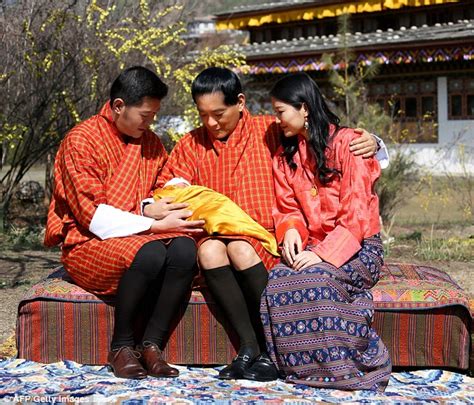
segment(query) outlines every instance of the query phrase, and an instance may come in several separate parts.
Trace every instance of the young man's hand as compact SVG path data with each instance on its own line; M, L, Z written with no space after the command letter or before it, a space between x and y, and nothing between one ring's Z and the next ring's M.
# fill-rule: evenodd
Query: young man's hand
M197 234L202 233L203 229L202 229L205 224L205 220L198 220L188 221L187 219L192 215L192 211L186 210L174 210L169 213L166 217L160 220L155 220L150 228L151 232L155 233L178 232L193 234Z
M171 213L178 210L182 210L188 207L189 204L185 203L173 203L173 198L169 197L165 197L153 203L146 205L143 210L143 215L158 220L160 220L166 217Z

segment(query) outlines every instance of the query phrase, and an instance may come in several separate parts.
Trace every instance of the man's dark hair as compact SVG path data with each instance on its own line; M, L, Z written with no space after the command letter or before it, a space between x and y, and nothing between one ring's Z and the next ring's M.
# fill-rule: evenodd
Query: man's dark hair
M224 103L229 106L234 105L238 103L238 96L242 91L242 85L237 75L232 71L225 68L212 67L204 70L193 80L191 91L194 102L196 102L197 97L207 94L222 92L224 96Z
M110 104L112 105L114 100L118 98L122 99L127 106L132 106L139 105L142 103L144 96L161 100L168 94L168 87L153 71L141 66L134 66L125 70L116 78L111 87L110 96Z

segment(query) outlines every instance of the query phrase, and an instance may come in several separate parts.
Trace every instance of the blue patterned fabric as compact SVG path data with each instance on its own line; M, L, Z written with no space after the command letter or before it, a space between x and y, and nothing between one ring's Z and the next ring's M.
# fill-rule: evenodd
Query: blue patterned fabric
M372 295L369 289L378 281L383 260L383 248L379 235L364 240L361 251L350 261L339 269L325 262L297 271L283 264L279 264L270 272L268 285L262 296L261 311L268 349L270 356L277 366L286 376L287 382L302 383L318 387L325 387L345 389L360 389L383 390L387 383L391 369L391 365L387 349L375 331L371 327L374 311Z
M153 403L200 403L218 403L223 405L246 403L261 404L268 400L271 404L296 403L300 404L329 403L357 403L385 404L389 402L407 403L425 403L429 401L436 403L474 403L474 379L461 374L438 370L427 370L392 374L387 388L383 394L371 391L346 391L314 388L300 384L288 384L280 380L267 383L261 383L243 380L223 381L217 379L219 368L201 368L177 366L180 371L180 377L176 379L161 379L149 377L143 380L129 380L117 378L104 367L98 366L83 366L69 361L45 365L20 359L0 360L0 403L74 403L79 404L108 403L134 405Z

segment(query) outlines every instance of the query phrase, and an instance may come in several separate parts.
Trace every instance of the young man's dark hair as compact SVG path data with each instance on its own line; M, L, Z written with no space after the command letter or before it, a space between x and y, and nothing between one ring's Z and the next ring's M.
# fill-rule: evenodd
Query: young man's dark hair
M168 94L168 87L153 71L141 66L134 66L123 71L112 84L110 94L110 104L112 105L114 100L118 98L122 99L126 106L131 106L140 105L144 97L155 98L161 100Z
M224 96L224 103L229 106L234 105L238 103L238 96L242 91L242 85L237 75L229 69L216 67L212 67L204 70L196 77L192 84L192 89L191 89L193 100L196 102L197 97L207 94L218 92L222 92Z

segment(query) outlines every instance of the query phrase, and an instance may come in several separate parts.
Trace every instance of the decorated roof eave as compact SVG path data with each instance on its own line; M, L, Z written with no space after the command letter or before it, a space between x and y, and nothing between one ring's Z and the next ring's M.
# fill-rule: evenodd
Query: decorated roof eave
M346 14L368 13L399 9L405 7L421 7L459 2L461 0L365 0L361 1L346 1L329 4L316 4L306 3L304 7L298 3L295 8L285 10L275 9L258 10L251 12L240 12L236 11L227 15L216 15L216 28L219 30L232 29L246 29L249 27L257 27L265 24L274 23L278 24L299 21L307 21L331 17L335 17Z
M227 20L231 18L235 18L251 16L268 13L271 9L271 12L278 11L278 12L289 11L304 9L308 8L308 5L314 4L314 1L303 1L299 3L281 3L263 4L261 8L257 9L248 9L243 6L239 8L228 11L216 13L215 16L216 20L219 21ZM347 0L323 0L321 3L322 5L327 4L337 4L347 2Z
M437 62L453 62L462 61L470 63L474 62L474 46L471 41L463 45L451 46L442 46L438 42L438 46L422 47L417 47L398 49L396 47L386 48L383 50L377 49L363 51L359 48L354 54L353 65L367 66L375 62L385 66L409 66L413 67L425 64L425 66L437 66ZM285 54L279 58L274 58L247 60L247 65L239 70L244 74L256 75L289 73L301 71L325 71L329 69L334 69L338 70L345 67L344 61L340 60L334 60L332 64L328 64L320 54L300 53L296 55Z
M454 41L450 40L423 41L423 42L400 44L384 44L378 46L374 44L356 47L358 46L351 47L351 51L357 53L367 52L415 50L416 49L448 47L452 47L468 45L472 45L474 42L474 36L472 37L459 39ZM253 62L280 59L283 58L298 58L320 56L337 52L340 48L335 47L322 50L306 49L299 51L293 51L286 50L282 53L264 54L263 53L246 55L247 62ZM246 50L243 50L244 55Z

